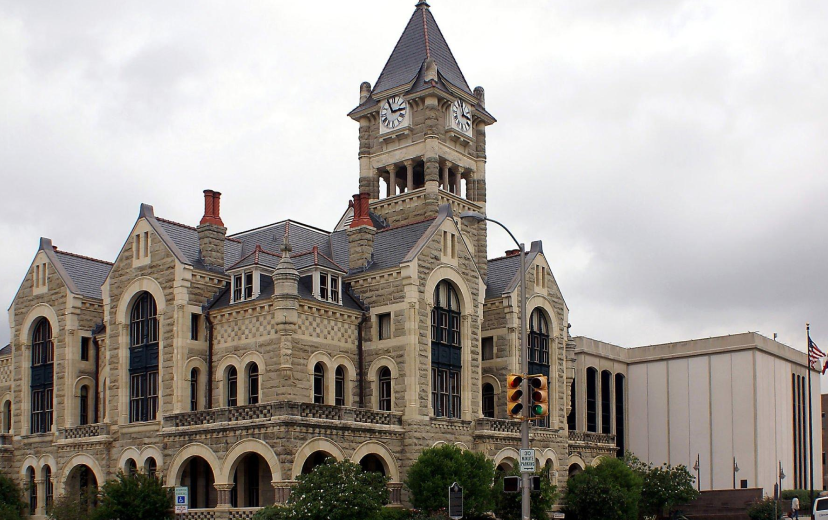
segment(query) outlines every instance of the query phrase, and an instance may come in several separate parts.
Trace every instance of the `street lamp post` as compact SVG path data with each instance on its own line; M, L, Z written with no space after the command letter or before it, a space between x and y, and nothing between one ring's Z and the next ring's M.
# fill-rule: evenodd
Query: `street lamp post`
M735 456L733 458L733 489L736 489L736 474L739 470L738 464L737 464Z
M524 376L522 383L522 401L524 414L528 413L529 403L528 378L525 377L528 371L528 360L526 314L526 301L525 274L526 270L525 259L525 249L524 244L518 241L508 228L501 223L480 213L468 211L460 214L461 219L468 218L478 222L488 221L496 224L506 231L518 247L520 256L520 284L519 288L520 308L520 344L519 351L520 369ZM530 483L529 474L521 472L522 487L522 520L530 520ZM529 449L529 422L525 416L521 423L521 449Z
M700 454L697 454L697 459L693 467L697 474L697 489L700 493Z

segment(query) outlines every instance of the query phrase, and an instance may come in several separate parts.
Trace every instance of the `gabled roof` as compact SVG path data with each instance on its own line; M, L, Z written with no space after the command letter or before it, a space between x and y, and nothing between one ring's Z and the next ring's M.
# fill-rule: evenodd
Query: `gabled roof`
M318 247L314 246L311 250L289 256L293 259L296 270L301 270L310 267L322 267L343 273L348 271L319 251ZM261 246L257 245L253 251L238 262L228 267L227 270L230 271L251 266L262 266L271 269L275 269L278 265L282 255L270 251L264 250Z
M2 357L7 356L12 354L11 346L12 345L8 344L7 345L1 348L0 349L0 357Z
M43 251L47 258L70 292L81 296L96 299L102 299L101 285L110 272L112 264L102 260L57 250L50 239L42 237L39 243L38 251Z
M499 298L504 294L508 294L514 291L518 286L520 279L520 254L518 253L498 258L488 260L488 265L487 286L485 295L486 299L493 298ZM527 272L530 267L539 253L542 253L542 241L533 241L529 251L525 253L526 257L526 266Z
M55 255L59 260L66 272L72 279L81 295L87 297L97 299L102 299L101 287L109 273L113 264L109 262L58 250L56 250Z
M228 237L241 242L241 257L237 260L250 254L258 246L267 251L279 251L286 234L294 251L310 251L315 245L327 256L331 256L329 239L330 233L326 231L291 220L284 220L275 223L231 235Z

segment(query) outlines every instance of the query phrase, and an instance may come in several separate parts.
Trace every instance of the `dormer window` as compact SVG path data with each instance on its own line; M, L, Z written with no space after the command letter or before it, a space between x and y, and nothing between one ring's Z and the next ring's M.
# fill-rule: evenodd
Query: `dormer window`
M336 304L341 304L341 277L335 274L322 271L318 272L318 299Z
M256 296L258 292L254 286L254 282L256 278L254 275L254 271L246 271L233 275L233 302L238 302L252 299Z

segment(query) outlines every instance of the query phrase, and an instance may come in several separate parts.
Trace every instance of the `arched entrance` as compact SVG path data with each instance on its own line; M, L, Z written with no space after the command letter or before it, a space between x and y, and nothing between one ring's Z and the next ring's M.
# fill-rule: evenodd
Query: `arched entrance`
M233 482L234 486L231 492L231 506L236 507L258 507L274 503L274 491L271 484L272 476L270 467L263 457L257 453L246 453L239 461L233 474Z
M382 460L378 455L374 454L367 454L358 462L363 470L363 471L370 472L376 472L386 476L385 466Z
M571 477L580 473L584 470L583 469L579 464L574 463L570 465L568 469L568 473L569 477Z
M90 467L84 464L79 464L70 470L65 486L65 494L72 496L79 496L83 499L89 497L95 493L98 487L98 483L94 473Z
M333 455L324 451L320 450L314 452L307 457L302 467L302 474L308 474L312 472L315 467L324 463L327 458L333 457Z
M183 472L181 478L180 485L189 488L189 498L190 508L196 509L209 508L215 508L217 504L217 492L214 486L215 478L210 464L204 459L198 456L194 456L185 463Z

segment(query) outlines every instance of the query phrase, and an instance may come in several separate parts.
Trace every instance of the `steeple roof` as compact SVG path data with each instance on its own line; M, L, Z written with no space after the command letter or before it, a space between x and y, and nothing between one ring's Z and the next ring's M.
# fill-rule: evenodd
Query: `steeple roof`
M438 72L444 81L472 96L472 93L427 3L421 0L417 5L415 10L372 90L372 94L382 92L412 83L417 77L426 59L431 58L436 62Z

